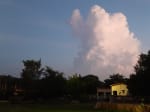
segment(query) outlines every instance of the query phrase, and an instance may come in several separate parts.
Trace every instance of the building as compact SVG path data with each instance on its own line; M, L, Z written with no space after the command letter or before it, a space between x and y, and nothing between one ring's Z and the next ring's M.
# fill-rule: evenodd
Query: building
M97 99L100 101L108 101L110 96L111 96L111 89L109 88L97 88Z
M15 95L16 96L20 94L21 93L22 94L24 92L22 88L21 87L21 83L19 79L14 77L2 75L0 75L0 100L8 99L9 97Z
M111 95L114 96L127 96L128 94L128 89L126 84L122 83L115 83L117 84L112 84L111 87Z
M97 88L97 100L102 101L107 101L114 100L112 101L116 100L121 99L119 100L124 100L125 96L128 96L128 92L127 85L123 83L116 83L111 85L109 85L111 86L106 88L106 87Z

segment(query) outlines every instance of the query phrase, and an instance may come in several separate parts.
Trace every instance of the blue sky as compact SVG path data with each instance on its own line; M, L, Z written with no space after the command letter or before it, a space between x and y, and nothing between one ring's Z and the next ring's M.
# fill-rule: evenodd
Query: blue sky
M78 50L79 40L73 37L71 27L69 23L73 10L79 9L84 17L86 17L91 7L96 4L104 8L107 12L111 13L122 12L127 18L130 30L137 36L141 43L141 48L144 53L150 48L150 30L149 32L150 26L150 6L149 8L150 0L0 0L0 74L10 74L15 76L19 76L19 72L20 73L23 66L22 64L22 60L33 59L37 60L41 58L43 66L47 65L52 67L55 69L68 73L70 72L73 65L73 59L77 56Z

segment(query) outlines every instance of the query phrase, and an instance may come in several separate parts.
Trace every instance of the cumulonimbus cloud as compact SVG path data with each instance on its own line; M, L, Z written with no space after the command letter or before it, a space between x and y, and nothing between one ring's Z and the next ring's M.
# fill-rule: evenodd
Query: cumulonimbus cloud
M125 15L121 13L117 13L111 14L107 12L101 7L97 5L96 5L91 8L91 9L86 19L83 19L78 9L74 10L71 19L71 25L76 38L77 36L81 42L81 44L79 48L79 52L77 56L74 60L74 72L82 74L93 74L98 75L101 79L105 79L106 78L110 75L114 73L118 73L123 74L127 76L134 71L134 66L137 62L138 56L140 53L140 43L138 39L135 36L129 29L127 19Z

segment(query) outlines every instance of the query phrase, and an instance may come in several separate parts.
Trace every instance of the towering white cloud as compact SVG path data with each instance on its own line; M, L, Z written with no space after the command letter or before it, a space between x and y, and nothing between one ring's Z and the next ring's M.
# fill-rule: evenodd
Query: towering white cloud
M74 61L74 72L80 73L83 74L93 74L98 75L101 79L105 79L106 78L110 75L114 73L120 73L126 75L128 75L134 71L133 67L136 63L140 52L140 43L139 41L129 29L126 17L121 13L117 13L111 14L105 11L104 9L97 5L96 5L92 7L86 20L83 20L83 19L78 9L74 10L71 19L71 25L76 37L80 38L81 44L80 49L78 54Z

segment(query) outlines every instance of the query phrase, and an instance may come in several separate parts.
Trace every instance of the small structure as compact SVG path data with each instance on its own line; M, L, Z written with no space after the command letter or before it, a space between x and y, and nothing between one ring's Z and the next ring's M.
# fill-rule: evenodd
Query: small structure
M97 88L97 99L100 101L109 101L109 97L111 96L111 89L109 88Z
M117 84L112 84L111 87L111 95L116 96L127 96L128 94L128 92L127 85L123 83L115 83Z

